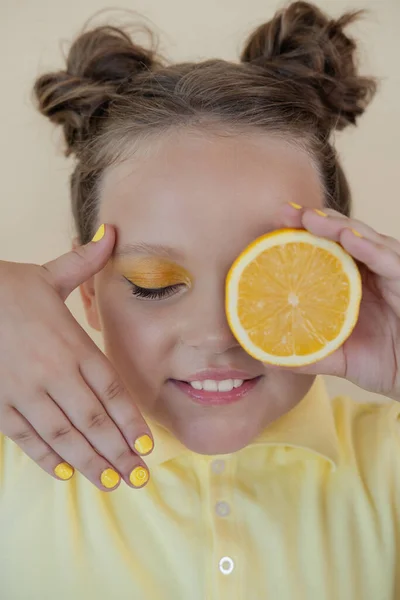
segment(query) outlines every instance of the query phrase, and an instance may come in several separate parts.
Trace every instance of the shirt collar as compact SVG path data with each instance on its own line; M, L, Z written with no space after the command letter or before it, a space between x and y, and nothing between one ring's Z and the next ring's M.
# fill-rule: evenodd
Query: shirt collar
M249 445L281 445L308 450L327 460L335 469L338 462L338 441L331 404L324 382L321 377L317 377L306 396L293 409L266 427ZM189 450L180 442L164 427L146 417L147 422L153 434L155 445L153 452L144 459L149 468L165 463L170 460Z
M339 456L339 445L331 403L323 378L317 377L306 396L290 411L265 428L250 445L281 445L308 450L329 461L333 468L337 467Z

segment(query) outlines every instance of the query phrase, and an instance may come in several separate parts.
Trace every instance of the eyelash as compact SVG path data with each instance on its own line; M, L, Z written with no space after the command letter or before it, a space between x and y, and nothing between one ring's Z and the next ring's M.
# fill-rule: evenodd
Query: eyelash
M131 281L127 280L132 288L132 293L135 297L152 300L160 300L172 296L183 284L177 284L161 288L143 288L138 286Z

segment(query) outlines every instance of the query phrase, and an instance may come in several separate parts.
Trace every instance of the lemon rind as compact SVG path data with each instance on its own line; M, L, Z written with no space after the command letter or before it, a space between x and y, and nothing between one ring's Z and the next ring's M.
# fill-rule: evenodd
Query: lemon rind
M226 314L230 328L235 337L249 355L265 363L280 366L296 367L308 365L323 359L331 354L341 346L349 336L357 323L362 292L362 283L360 273L355 261L339 244L329 239L316 236L305 230L287 229L272 232L256 239L235 261L229 270L226 280ZM311 354L301 355L277 356L264 351L252 342L246 331L241 324L237 311L238 288L241 275L247 265L251 262L262 252L273 247L293 242L305 242L326 250L339 259L348 278L350 286L350 301L346 313L346 317L339 334L321 349Z

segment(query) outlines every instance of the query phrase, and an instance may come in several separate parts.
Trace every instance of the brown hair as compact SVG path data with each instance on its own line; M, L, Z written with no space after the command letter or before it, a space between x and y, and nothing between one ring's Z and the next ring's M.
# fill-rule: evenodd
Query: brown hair
M97 27L80 34L70 48L65 70L43 75L37 79L34 88L40 111L54 122L63 126L67 146L66 155L74 154L78 160L70 180L73 212L79 238L83 244L90 240L95 228L99 183L106 168L131 152L133 141L178 127L210 127L235 132L251 129L276 133L303 144L313 157L319 169L325 190L327 204L346 214L350 211L350 190L329 137L332 132L356 123L375 93L376 85L374 79L360 76L357 72L355 57L356 44L342 30L359 16L359 12L346 14L337 20L330 19L315 6L306 2L294 2L256 30L248 39L239 64L220 60L209 60L199 63L166 64L155 52L138 46L123 29L110 26Z

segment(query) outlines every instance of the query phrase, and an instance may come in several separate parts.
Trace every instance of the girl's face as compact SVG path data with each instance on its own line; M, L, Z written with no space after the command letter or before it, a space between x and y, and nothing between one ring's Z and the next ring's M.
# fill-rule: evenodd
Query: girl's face
M317 171L310 158L303 150L280 139L259 134L228 136L183 132L176 132L165 137L154 148L110 169L104 177L100 201L99 221L115 225L117 238L114 254L105 269L82 289L89 323L103 332L106 354L115 366L144 415L166 427L189 449L202 454L231 453L247 445L271 422L295 406L311 386L313 378L264 365L251 357L240 347L229 329L224 310L224 289L226 275L234 259L255 238L271 230L275 213L283 203L292 202L317 208L323 204L323 192ZM249 379L258 378L240 387L236 399L233 391L211 395L211 402L204 403L204 392L198 392L188 381ZM163 288L160 298L150 291L138 291L146 297L136 296L137 286L144 288Z

